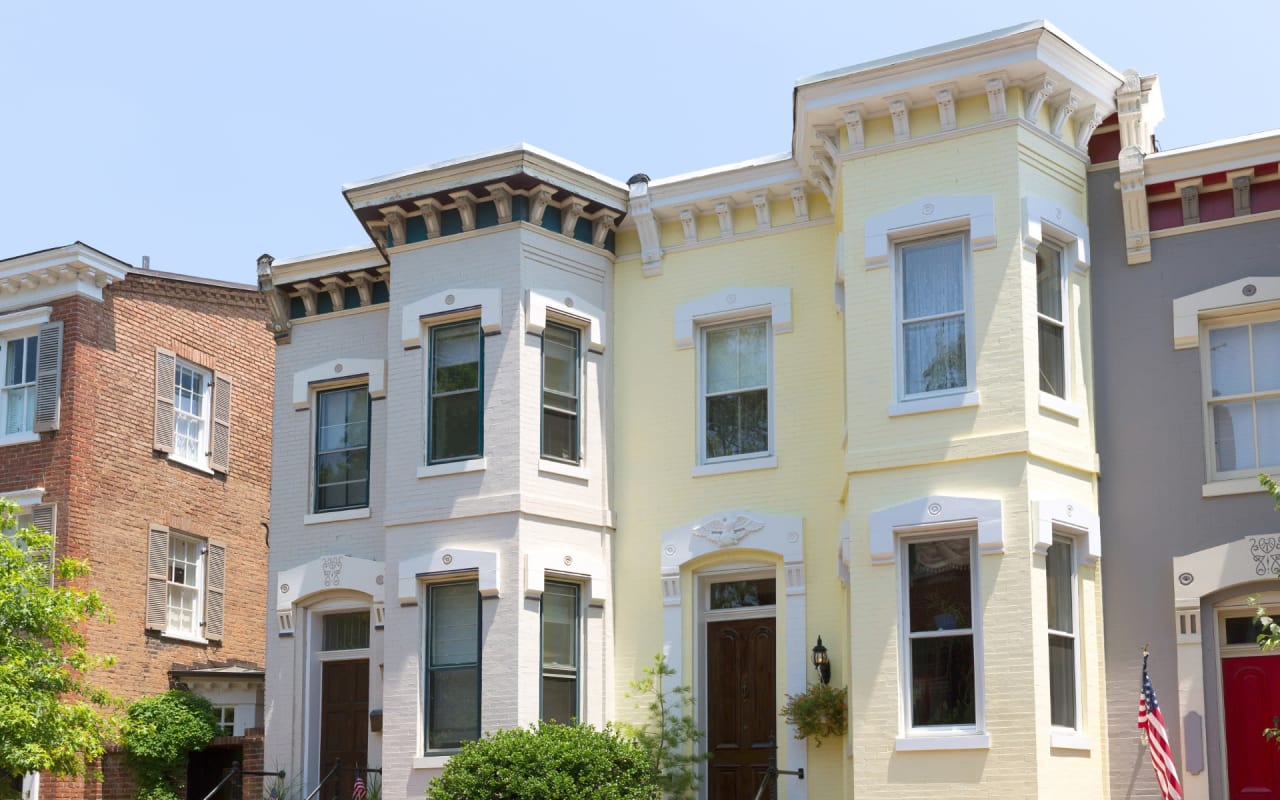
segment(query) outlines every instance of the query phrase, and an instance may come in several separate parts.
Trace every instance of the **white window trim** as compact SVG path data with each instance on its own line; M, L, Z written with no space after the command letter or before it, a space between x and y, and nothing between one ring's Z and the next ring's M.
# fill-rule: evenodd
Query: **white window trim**
M776 402L773 337L769 317L744 316L721 320L701 322L698 327L699 345L697 349L697 396L696 423L697 435L696 460L692 473L693 477L777 467L775 406ZM709 352L704 342L707 332L716 328L738 324L748 324L762 319L770 329L766 331L766 376L768 440L766 450L749 453L725 456L709 459L706 454L706 359Z
M564 324L585 330L588 347L592 352L603 353L605 349L604 312L593 304L570 292L546 289L528 290L528 311L526 319L526 332L540 336L545 328L549 311L553 319L560 316Z
M292 401L295 411L305 411L311 407L315 391L339 387L341 382L348 381L358 384L363 377L372 400L380 400L386 397L386 362L382 359L346 358L316 364L295 373L292 386Z
M173 410L174 420L173 449L167 456L169 460L208 474L215 474L209 465L213 420L213 395L214 371L210 368L184 358L176 356L174 370L175 386L184 368L201 375L203 380L203 389L201 402L202 412L200 417L202 425L198 448L199 454L195 460L184 458L178 453L178 423L185 412L180 410L176 401Z
M168 549L166 556L166 585L165 589L166 617L166 625L161 634L164 638L175 639L200 643L207 643L207 639L201 633L204 629L205 606L207 594L206 579L208 544L206 540L170 529ZM193 617L194 634L171 628L173 615L169 605L169 589L173 582L171 578L173 554L173 543L175 539L182 540L197 547L196 578L195 584L196 596Z
M494 335L501 332L501 290L497 288L485 288L463 289L459 288L436 293L405 306L402 311L402 344L405 349L426 348L427 332L430 326L475 316L478 308L481 329L484 336Z
M1272 471L1273 465L1265 464L1228 471L1218 471L1217 456L1214 444L1214 426L1210 402L1212 391L1212 357L1208 331L1230 327L1250 327L1262 323L1280 322L1280 309L1257 308L1250 306L1235 314L1201 318L1199 329L1204 332L1199 339L1202 345L1199 349L1201 384L1201 401L1206 463L1206 483L1202 488L1202 496L1214 496L1245 493L1236 481L1252 482L1257 492L1265 491L1257 480L1257 474ZM1266 394L1274 394L1273 390L1247 392L1250 397ZM1252 337L1250 333L1251 380L1254 376L1252 361L1253 354ZM1225 488L1215 491L1209 489L1220 483L1227 483Z
M44 306L24 310L0 316L0 343L14 338L36 335L40 325L49 322L52 307ZM31 443L40 441L40 433L33 430L7 435L0 433L0 447L11 445ZM0 370L4 369L7 357L4 346L0 344ZM3 420L4 402L0 398L0 420ZM4 381L0 379L0 389Z
M426 717L428 692L426 690L428 674L430 670L429 639L427 632L428 616L430 609L428 598L429 590L432 585L444 585L476 581L478 586L484 580L478 570L464 567L458 570L445 571L437 574L421 574L415 580L415 604L420 608L416 624L420 636L417 649L418 669L418 698L416 706L416 718L417 740L413 758L415 767L420 760L429 764L438 759L441 767L454 755L459 752L460 748L430 749ZM479 734L482 739L486 732L484 726L484 676L485 661L484 648L486 627L483 602L497 594L486 594L483 590L478 592L477 624L479 637L476 666L480 676L477 702L479 713Z
M1182 297L1173 300L1173 345L1175 349L1190 349L1199 347L1202 328L1201 319L1221 317L1267 310L1270 304L1280 303L1280 277L1247 277Z
M695 329L700 326L756 317L769 316L773 336L792 332L792 315L790 287L727 287L719 291L679 305L674 310L674 338L677 349L688 349L694 347Z
M893 244L894 261L895 265L893 270L894 370L895 401L889 406L888 415L895 416L973 406L980 404L980 395L976 387L976 355L973 280L973 262L969 246L970 232L963 228L933 230L927 235L896 240ZM903 247L946 238L961 236L962 273L964 300L964 318L966 381L965 386L906 395L903 372L905 357L904 331L905 325L902 313L903 282L902 255Z
M294 635L294 606L309 601L312 595L337 589L353 590L369 596L375 617L384 602L384 562L362 559L341 555L326 555L287 570L277 572L275 589L278 635L285 637Z
M1075 662L1073 666L1075 713L1075 725L1071 727L1053 725L1050 719L1051 736L1078 737L1084 732L1084 694L1081 616L1080 612L1081 598L1080 558L1081 537L1073 534L1070 530L1055 532L1054 540L1066 542L1070 546L1072 558L1069 562L1072 606L1071 610L1073 653ZM1065 635L1061 632L1056 632L1046 625L1044 645L1048 648L1048 640L1051 635Z
M367 381L372 376L368 374L353 374L345 378L335 378L328 382L309 382L304 385L308 403L302 408L313 408L315 398L319 393L364 387L369 395L370 403L368 425L368 442L366 446L369 452L367 499L366 506L316 512L317 494L317 472L319 411L310 416L307 509L303 517L303 524L307 525L367 518L371 517L373 472L373 425L372 392ZM295 409L299 408L294 395ZM298 384L295 380L295 393Z
M1002 554L1004 550L1003 537L1002 505L1000 500L972 497L926 496L872 512L870 516L870 557L872 564L882 566L896 564L899 546L896 538L903 533L923 533L933 531L976 531L978 552L981 556Z
M29 512L32 507L41 503L45 492L44 487L38 487L34 488L0 493L1 497L18 506L20 511L25 512Z
M994 200L993 195L936 195L921 197L911 202L867 217L864 223L864 247L865 269L870 270L888 267L895 242L907 239L919 239L960 231L968 231L969 254L996 248Z
M1097 565L1101 554L1101 540L1099 515L1085 504L1068 498L1046 498L1035 502L1034 517L1036 522L1034 547L1037 555L1046 555L1055 535L1068 535L1076 538L1081 546L1077 546L1077 564L1087 566Z
M485 599L499 597L499 556L498 552L451 548L444 548L402 560L398 566L398 599L402 607L411 607L419 604L419 587L426 581L442 580L453 574L474 573L478 576L479 594Z
M1083 406L1075 399L1075 327L1072 323L1071 274L1087 274L1090 268L1090 243L1087 225L1068 209L1053 201L1042 197L1028 196L1023 199L1023 236L1024 258L1031 273L1035 275L1036 253L1041 245L1047 243L1060 251L1062 256L1061 301L1064 349L1064 398L1040 390L1039 403L1041 408L1078 422L1084 415Z
M538 406L539 436L538 441L539 471L582 480L589 480L589 473L586 467L586 425L587 349L595 351L593 345L586 349L582 346L590 337L596 335L593 330L599 325L577 317L563 315L553 308L552 323L576 331L578 336L577 359L577 449L578 459L572 463L546 457L543 451L543 438L545 427L544 395L545 391L545 341L542 337L547 325L545 305L540 324L535 326L532 321L527 326L528 331L539 336L539 365Z
M979 546L977 531L970 525L949 530L928 526L898 531L894 543L895 551L901 551L901 565L899 570L897 623L899 632L899 735L895 740L895 751L926 750L974 749L989 748L990 740L985 724L985 695L981 576L980 564L982 553ZM930 541L965 537L970 543L971 562L970 583L972 618L970 629L973 640L975 721L972 725L914 727L911 722L912 667L910 661L910 633L906 547L913 542Z
M474 306L455 313L446 313L435 316L429 320L423 318L420 325L420 345L423 351L423 423L421 444L422 454L416 473L418 478L427 478L469 472L482 471L487 468L487 460L484 453L486 416L484 412L484 404L486 397L486 338L490 333L485 324L483 306L480 317L476 317ZM479 373L477 377L480 407L480 453L473 456L464 456L431 463L431 433L433 404L432 389L432 358L431 349L432 331L435 327L473 321L479 320ZM490 308L498 308L492 303Z

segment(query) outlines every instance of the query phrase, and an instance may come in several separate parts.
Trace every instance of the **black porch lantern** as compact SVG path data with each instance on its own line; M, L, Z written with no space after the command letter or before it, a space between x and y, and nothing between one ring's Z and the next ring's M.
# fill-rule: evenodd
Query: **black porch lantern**
M818 673L822 684L829 684L831 672L830 662L827 649L822 642L821 636L818 636L817 642L812 651L812 658L814 667Z

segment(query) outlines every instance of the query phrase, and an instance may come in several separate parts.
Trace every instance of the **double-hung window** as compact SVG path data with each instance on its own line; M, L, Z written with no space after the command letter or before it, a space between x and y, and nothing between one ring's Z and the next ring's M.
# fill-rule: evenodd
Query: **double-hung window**
M1053 544L1047 549L1046 562L1050 705L1051 726L1075 730L1079 728L1078 701L1078 657L1076 611L1076 573L1073 541L1064 537L1054 537Z
M32 335L9 339L4 344L5 365L4 378L4 433L8 435L32 432L34 423L38 336Z
M426 750L433 751L457 749L464 742L478 739L480 735L480 598L477 580L462 582L426 585L426 597L425 710Z
M175 427L172 456L179 461L196 466L206 466L209 449L212 373L187 362L178 360L175 370L174 395L174 421Z
M196 364L169 351L157 348L155 364L155 386L154 449L169 454L170 459L200 470L227 472L230 453L231 381L227 375Z
M903 625L905 636L906 726L918 733L974 732L979 725L976 635L979 629L975 585L975 543L973 535L903 539L905 600Z
M581 392L580 333L577 329L548 322L542 333L542 457L575 464L581 460L579 441Z
M904 398L963 389L969 385L969 364L966 335L967 293L965 235L955 235L942 238L902 244L898 250L899 264L901 393Z
M149 533L146 608L146 628L169 636L201 640L219 640L223 639L226 557L226 545L220 542L202 539L172 531L165 526L151 525Z
M367 386L361 385L321 391L316 394L317 415L316 428L314 510L319 513L367 507L369 503L370 400Z
M576 584L547 581L542 597L542 653L541 720L569 724L578 717L579 633L580 626L579 609L579 588Z
M1208 330L1206 389L1207 414L1213 447L1213 472L1216 479L1246 477L1280 466L1280 321L1271 316L1246 319L1229 326L1213 327Z
M1036 253L1037 309L1038 326L1040 391L1066 399L1066 334L1064 310L1065 285L1062 250L1048 241L1040 243Z
M428 416L428 462L432 464L480 457L483 453L482 416L483 336L479 318L460 322L437 325L430 329L429 403Z
M769 319L752 319L743 321L704 327L701 331L701 353L702 405L701 409L703 462L711 462L766 455L772 451L770 416L771 338Z

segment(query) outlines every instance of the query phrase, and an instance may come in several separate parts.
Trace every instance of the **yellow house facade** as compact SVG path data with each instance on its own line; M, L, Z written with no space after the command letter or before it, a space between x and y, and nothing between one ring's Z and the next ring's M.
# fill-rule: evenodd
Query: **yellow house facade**
M1106 797L1107 783L1096 451L1091 420L1086 151L1093 130L1114 111L1121 76L1046 23L1034 23L802 80L795 89L793 148L786 156L664 179L633 176L614 269L614 420L616 696L659 651L694 694L697 723L707 732L705 798L751 797L773 738L780 769L806 772L779 778L781 797ZM776 709L819 679L811 660L820 635L830 660L831 685L848 688L849 733L822 744L796 739Z

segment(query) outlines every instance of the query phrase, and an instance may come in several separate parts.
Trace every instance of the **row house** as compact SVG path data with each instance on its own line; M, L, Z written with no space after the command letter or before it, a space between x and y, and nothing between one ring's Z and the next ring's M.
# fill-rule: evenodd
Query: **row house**
M1087 220L1091 142L1131 80L1040 21L816 76L796 84L791 149L786 155L667 178L610 179L525 145L349 185L343 192L372 245L297 259L258 261L277 344L266 700L267 756L312 787L328 777L349 787L356 767L382 767L385 797L418 796L463 741L540 719L641 720L626 688L660 652L692 692L708 760L702 798L753 797L775 742L782 767L807 773L781 779L781 796L1109 796L1093 379L1093 257ZM811 650L821 636L829 652L832 682L849 688L849 735L820 749L794 737L777 708L814 679Z
M1089 175L1090 218L1097 258L1093 287L1099 453L1103 467L1099 504L1106 529L1107 670L1113 729L1127 729L1144 646L1149 644L1151 664L1187 800L1271 796L1280 791L1280 756L1260 732L1280 716L1280 657L1258 652L1254 596L1273 610L1280 606L1275 579L1280 551L1280 518L1257 480L1259 472L1280 473L1280 151L1280 131L1158 152L1152 138L1163 113L1158 81L1128 73L1115 116L1096 133ZM1136 765L1149 774L1138 738L1115 737L1110 762L1112 796L1127 797Z
M274 350L257 287L136 268L80 242L0 260L0 363L5 368L0 403L0 495L19 505L22 518L55 535L56 556L87 560L92 572L79 583L101 593L114 614L114 623L90 622L85 629L90 653L115 655L116 665L92 677L126 702L181 684L208 697L215 705L224 736L191 762L191 791L209 790L232 760L248 760L261 753L265 569L271 425L267 402L272 387ZM133 788L121 754L112 751L101 764L104 780L56 780L33 773L20 780L25 799L126 798Z

